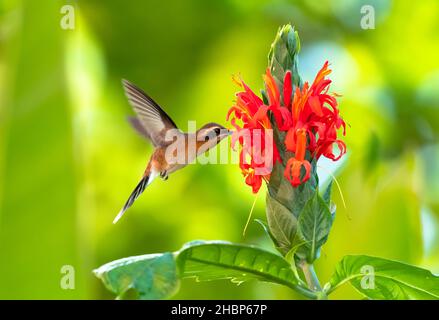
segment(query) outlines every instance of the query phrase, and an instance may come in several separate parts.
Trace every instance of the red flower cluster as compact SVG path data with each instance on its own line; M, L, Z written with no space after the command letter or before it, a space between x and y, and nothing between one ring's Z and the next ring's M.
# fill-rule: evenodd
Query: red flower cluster
M295 188L310 179L311 169L311 159L318 159L322 155L335 161L339 159L346 151L345 143L337 138L337 130L343 127L343 136L345 132L345 123L340 116L335 94L328 93L331 80L326 77L331 73L327 61L317 75L311 86L306 82L300 90L297 86L293 96L293 90L290 72L285 73L282 96L268 68L264 76L264 80L269 103L265 105L261 99L240 79L237 83L245 90L237 94L237 100L235 104L229 111L227 119L233 114L231 121L236 130L232 138L233 145L238 141L241 146L240 161L240 167L248 185L252 186L254 194L258 191L262 183L262 179L268 180L272 167L276 161L281 160L276 147L272 142L266 142L255 148L255 139L245 139L243 132L252 135L255 130L262 131L261 135L265 137L271 126L268 116L268 110L272 113L278 130L287 132L284 143L287 150L294 154L286 162L284 175ZM272 151L269 164L260 162L260 156ZM338 146L338 155L334 154L333 146ZM265 168L262 174L258 174L257 168ZM238 125L235 120L240 120L242 124Z
M273 146L272 131L266 129L271 129L271 124L267 114L270 107L265 105L261 99L240 79L233 79L245 90L236 94L237 98L235 105L229 111L227 115L227 121L232 114L231 123L236 129L232 136L232 146L233 148L238 140L241 147L241 151L239 157L239 163L247 185L252 186L253 193L257 193L261 186L263 179L268 181L272 167L275 161L280 160L279 154L275 145ZM235 120L241 120L242 124L238 125Z

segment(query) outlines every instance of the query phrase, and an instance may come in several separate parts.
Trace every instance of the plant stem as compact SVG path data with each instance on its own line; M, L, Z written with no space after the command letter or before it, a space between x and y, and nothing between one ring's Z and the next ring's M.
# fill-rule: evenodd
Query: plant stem
M301 262L299 265L304 273L305 279L307 283L310 290L314 291L321 292L322 290L320 283L314 269L313 265L305 262Z
M316 293L312 291L307 288L300 285L298 285L291 288L295 290L298 292L308 298L313 299L319 299L319 295Z
M311 290L307 287L307 283L304 282L299 276L297 272L297 268L294 262L293 258L291 262L290 260L291 265L291 269L292 269L297 279L298 282L299 283L291 288L308 298L313 299L319 299L319 294ZM291 259L286 259L289 260Z

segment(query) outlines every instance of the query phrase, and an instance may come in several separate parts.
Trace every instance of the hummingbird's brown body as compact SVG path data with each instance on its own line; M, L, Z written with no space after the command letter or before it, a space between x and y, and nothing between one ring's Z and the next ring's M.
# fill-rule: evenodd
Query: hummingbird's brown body
M170 146L159 147L155 149L145 170L144 176L150 175L152 171L153 172L157 172L162 174L166 173L169 174L178 170L189 164L194 161L197 156L205 152L210 148L207 146L205 141L195 141L195 147L192 152L189 147L190 146L189 139L196 139L188 134L184 134L184 155L178 163L168 163L166 156L166 149ZM174 158L178 158L176 149L172 154ZM214 146L218 143L216 142L212 145Z
M170 117L163 111L159 105L155 102L144 92L133 84L126 80L122 80L127 97L137 116L129 119L134 128L141 134L151 141L155 148L145 170L142 178L113 222L116 223L124 213L134 202L149 184L159 175L166 180L169 174L184 167L195 160L197 156L207 151L214 146L231 133L221 125L214 123L208 123L194 133L184 133L178 129L176 125Z

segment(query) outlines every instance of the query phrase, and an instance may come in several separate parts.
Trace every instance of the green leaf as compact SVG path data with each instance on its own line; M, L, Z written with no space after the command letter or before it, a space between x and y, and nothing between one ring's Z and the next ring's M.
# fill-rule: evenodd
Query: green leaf
M318 194L318 179L315 168L314 162L310 180L296 188L293 187L283 174L284 170L284 166L277 162L272 172L268 186L268 191L266 199L266 213L268 225L271 233L276 240L276 245L278 249L284 256L295 246L299 243L308 241L297 236L297 222L307 203ZM303 248L298 251L303 252Z
M284 141L285 141L286 133L285 131L280 131L277 126L277 124L273 115L271 111L269 111L269 116L271 125L273 129L273 139L283 163L282 164L283 168L285 168L287 156L288 156Z
M263 221L259 219L255 219L254 221L261 225L264 231L269 237L272 241L276 247L277 249L279 246L279 245L276 239L271 232L267 224Z
M319 257L321 247L327 240L333 221L332 216L327 205L320 195L316 192L312 198L308 201L299 217L297 229L298 231L298 237L297 241L305 241L305 244L299 247L297 251L297 256L302 259L306 259L309 264Z
M284 172L285 168L282 164L278 163L275 165L271 174L268 189L270 198L273 198L288 209L297 219L308 201L310 199L316 194L318 187L318 178L315 164L313 161L311 176L309 180L298 187L293 187L289 181L284 176Z
M372 299L391 299L396 300L419 299L439 299L439 277L434 275L430 271L418 267L395 261L374 257L362 255L350 255L344 257L341 262L337 265L335 274L332 277L327 290L328 294L346 282L350 282L359 292Z
M277 162L274 166L272 171L270 175L270 179L268 185L268 191L272 197L276 197L278 193L284 179L284 175L283 175L285 168L281 163ZM276 132L277 130L275 128L274 133L274 139L277 145L277 136ZM289 201L284 201L287 202Z
M297 226L297 219L288 209L267 193L266 202L266 212L267 220L269 228L271 234L275 240L275 244L279 251L284 255L288 253L291 249L292 245L292 241L295 237Z
M322 196L325 202L328 206L330 206L331 198L331 194L332 190L333 180L331 179Z
M322 196L322 197L325 202L329 208L332 218L333 222L334 221L336 212L336 204L331 201L331 197L333 182L331 179Z
M199 242L187 244L178 254L177 261L183 278L189 278L194 277L199 281L207 281L225 279L230 279L235 283L241 283L245 281L254 279L281 284L309 295L310 292L298 285L298 281L289 263L282 257L273 253L251 246L234 244L227 242L211 241Z
M118 298L123 298L134 291L138 299L161 299L166 298L175 293L179 285L179 280L175 261L172 253L164 253L162 254L152 254L130 257L114 261L106 264L94 270L94 274L101 280L107 288L118 296Z

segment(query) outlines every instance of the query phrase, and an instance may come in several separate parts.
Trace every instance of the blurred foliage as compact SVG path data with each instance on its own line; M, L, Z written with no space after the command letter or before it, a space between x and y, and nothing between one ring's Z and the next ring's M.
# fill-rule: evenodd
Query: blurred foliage
M333 193L338 209L333 229L316 267L324 282L328 281L338 261L346 254L366 254L403 261L439 272L439 144L439 62L436 57L439 47L439 3L435 0L419 2L379 0L319 1L204 1L200 0L180 1L53 1L0 0L0 298L108 298L112 297L92 274L92 269L109 261L131 255L177 250L184 242L194 239L218 239L271 246L260 226L252 222L244 240L241 234L255 196L244 184L236 165L192 165L171 176L169 181L155 181L117 225L110 224L142 173L152 147L136 135L125 120L131 112L120 84L121 78L127 78L142 87L161 104L184 131L187 120L196 120L199 125L213 121L225 124L225 115L237 90L230 75L240 73L251 87L261 87L270 43L279 25L291 22L299 32L302 46L299 69L304 80L311 80L326 59L331 62L333 70L333 89L342 95L341 110L349 126L346 140L349 152L342 165L320 162L321 174L336 173L346 202L346 209L335 187ZM229 282L196 283L189 279L183 281L176 298L251 298L290 299L299 297L287 288L252 282L237 286ZM376 30L360 29L361 6L366 3L375 6ZM74 5L76 15L75 30L62 30L60 8L66 4ZM62 265L75 266L75 290L61 290ZM346 286L335 293L335 298L357 298L358 294ZM264 199L259 196L253 217L265 219Z

